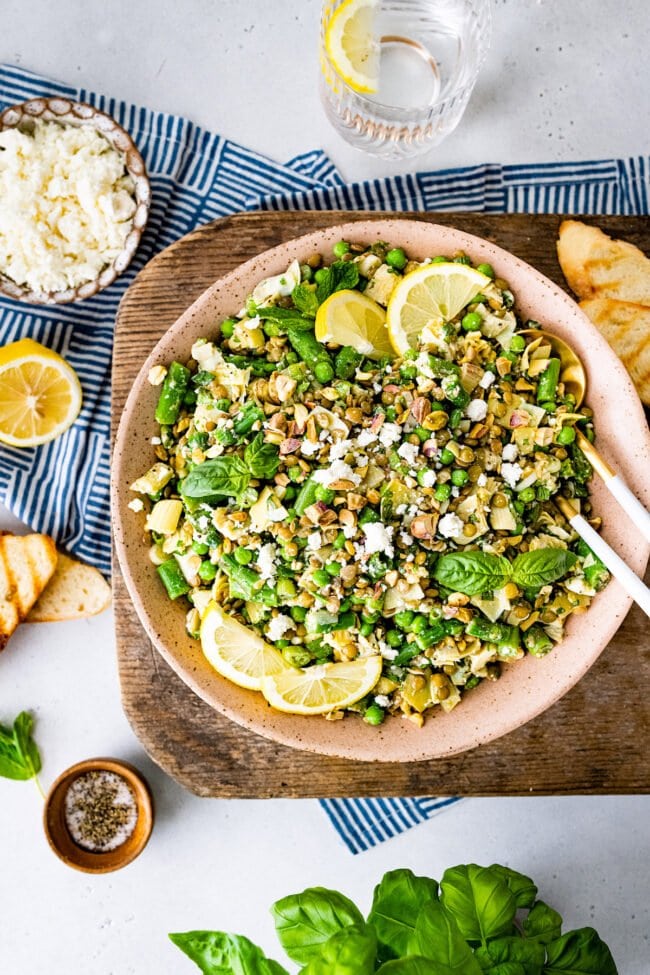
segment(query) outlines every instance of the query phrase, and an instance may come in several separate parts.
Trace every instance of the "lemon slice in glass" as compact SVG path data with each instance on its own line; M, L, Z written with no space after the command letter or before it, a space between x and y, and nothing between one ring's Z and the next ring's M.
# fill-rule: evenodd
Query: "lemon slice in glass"
M289 667L277 649L263 639L259 634L227 614L215 603L210 603L201 622L200 637L203 652L208 661L219 674L241 687L253 690L261 690L263 676L277 674Z
M394 351L402 355L411 348L417 348L419 337L426 326L451 321L475 296L492 283L490 278L467 265L451 262L429 264L406 275L391 294L387 309L387 328Z
M0 348L0 441L15 447L33 447L53 440L70 427L80 412L82 401L82 392L78 377L70 365L57 354L39 343L30 339L23 339Z
M267 674L262 680L262 691L269 704L277 710L298 715L318 715L349 707L365 697L376 685L381 675L383 660L382 656L377 655L349 661L313 665L305 669L287 668L274 674Z
M325 48L334 68L345 83L356 92L368 94L377 92L379 80L379 59L380 49L374 25L380 0L345 0L334 12L327 26L325 36Z
M316 338L320 341L336 343L342 346L351 346L358 352L371 358L380 358L384 356L394 356L394 352L386 326L386 312L379 304L356 290L341 290L328 297L319 308L316 316L315 327Z

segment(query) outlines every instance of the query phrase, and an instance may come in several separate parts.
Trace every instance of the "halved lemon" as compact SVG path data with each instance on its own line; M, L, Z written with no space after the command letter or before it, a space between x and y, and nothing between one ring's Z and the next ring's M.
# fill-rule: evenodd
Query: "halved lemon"
M32 339L23 339L0 348L0 441L15 447L33 447L53 440L70 427L80 412L82 401L82 392L78 377L70 365L56 353Z
M326 29L325 38L325 48L335 69L344 82L356 92L369 94L377 92L379 80L379 62L380 48L375 28L376 13L379 5L379 0L345 0L333 14Z
M227 614L215 603L210 603L201 622L200 637L203 653L209 662L219 674L236 684L247 689L261 690L263 676L279 673L289 667L278 650L266 641L258 634Z
M416 348L423 329L427 326L450 321L479 293L491 283L491 279L475 269L463 264L448 262L430 264L415 270L405 276L392 293L387 308L387 329L395 352L402 355L411 348Z
M293 714L306 715L324 714L351 706L368 694L376 685L381 675L383 658L378 655L348 661L315 665L304 669L286 668L277 673L264 676L262 680L262 691L269 704L277 710Z
M338 343L342 346L351 346L360 353L372 358L380 358L384 356L395 356L386 325L386 312L379 304L361 293L353 290L341 290L328 297L318 309L315 322L315 334L318 341Z

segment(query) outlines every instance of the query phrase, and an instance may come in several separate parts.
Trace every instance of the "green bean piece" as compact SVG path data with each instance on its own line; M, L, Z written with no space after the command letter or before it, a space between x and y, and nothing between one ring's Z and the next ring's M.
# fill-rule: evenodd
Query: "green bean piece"
M409 610L401 611L395 614L394 621L396 626L403 630L408 630L413 622L415 615L413 611Z
M348 380L353 379L357 368L360 366L363 358L362 354L358 352L351 346L344 346L337 354L335 360L335 372L337 377L342 380Z
M570 447L573 468L576 481L583 484L591 478L593 471L591 465L575 441Z
M290 665L299 669L308 666L312 660L312 654L304 647L290 645L282 648L282 655L285 661Z
M542 627L538 625L533 625L524 633L523 640L526 650L531 654L538 657L545 656L553 647L553 642Z
M355 614L351 611L348 611L341 613L336 623L333 624L332 629L335 630L342 630L349 629L355 626L356 622Z
M297 515L302 516L307 508L314 504L317 499L316 495L319 485L312 475L303 483L294 505Z
M555 358L551 358L547 367L541 374L538 381L537 394L537 403L543 403L554 400L560 375L561 363L559 359Z
M243 437L251 431L255 423L264 419L265 415L262 409L254 405L247 407L235 418L232 429L234 434L238 437Z
M292 606L290 610L290 614L292 619L297 622L301 623L305 621L308 612L306 608L301 606Z
M396 656L393 662L394 666L406 666L414 657L419 655L421 651L419 647L415 644L410 644Z
M500 644L511 644L514 640L519 645L519 628L505 624L493 623L481 617L474 617L470 623L466 626L465 632L469 635L476 637L486 642Z
M179 565L176 559L172 558L157 567L157 571L164 585L168 595L171 600L175 600L179 597L188 593L191 587L183 575Z
M461 384L460 379L455 375L448 375L442 379L440 384L447 400L452 403L455 407L463 409L467 406L470 400L470 396L464 389Z
M294 350L299 356L310 368L319 382L326 383L335 377L334 367L327 351L317 339L313 330L300 330L291 324L287 324L287 337Z
M259 585L262 581L258 573L246 566L239 565L234 556L228 554L223 556L221 560L221 567L228 577L230 583L231 597L240 598L250 601L260 602L269 606L278 606L278 594L267 584Z
M577 541L576 549L578 554L584 561L582 568L586 583L598 591L606 584L609 579L609 572L603 563L588 545L581 539Z
M441 621L431 626L427 626L420 632L416 634L415 642L421 651L427 649L438 643L447 635L445 627Z
M155 413L155 419L160 424L173 425L177 421L184 397L188 390L191 375L189 369L174 360L170 366L164 380Z

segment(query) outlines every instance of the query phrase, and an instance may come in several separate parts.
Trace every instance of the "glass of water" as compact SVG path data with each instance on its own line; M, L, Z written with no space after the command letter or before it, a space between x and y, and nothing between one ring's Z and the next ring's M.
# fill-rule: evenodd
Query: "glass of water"
M489 0L324 0L320 36L320 89L325 112L337 131L352 145L384 158L399 159L423 154L443 140L457 125L465 109L489 45L491 21Z

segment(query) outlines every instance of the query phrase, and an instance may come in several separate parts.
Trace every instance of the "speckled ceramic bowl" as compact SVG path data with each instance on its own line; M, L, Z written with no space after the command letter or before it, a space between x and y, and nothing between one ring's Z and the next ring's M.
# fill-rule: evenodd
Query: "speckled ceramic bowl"
M110 116L87 104L58 97L33 99L24 103L6 108L0 115L0 129L19 128L28 131L35 121L56 122L63 125L89 126L97 130L113 148L124 155L126 170L133 180L136 209L131 222L131 228L122 250L110 265L106 265L97 278L70 289L58 292L38 292L17 283L0 271L0 293L13 299L35 304L63 304L77 301L93 296L110 285L128 267L139 245L148 218L151 200L151 189L142 157L129 134Z
M421 730L401 718L391 718L375 729L353 716L337 722L287 715L271 710L260 694L244 690L221 678L202 656L200 644L189 637L184 630L185 608L169 601L149 559L143 537L143 518L126 507L133 496L128 487L154 460L150 438L158 433L153 414L160 391L147 383L147 372L153 364L189 359L191 345L199 336L214 335L216 323L241 309L245 299L262 276L283 272L292 258L302 262L316 250L327 254L340 238L362 243L385 239L417 258L464 249L476 263L488 261L513 289L520 317L535 319L571 343L586 364L589 380L588 402L595 412L599 448L646 504L650 504L650 437L641 404L623 366L580 309L563 291L524 262L491 243L445 226L399 219L344 224L301 237L263 253L214 284L171 327L144 364L127 401L118 432L113 461L112 498L116 550L126 583L142 623L156 648L182 679L211 706L248 728L284 744L324 754L369 761L416 761L459 753L510 732L551 706L589 669L619 627L631 603L615 580L596 598L587 613L569 619L565 640L546 658L527 657L506 667L499 682L484 682L450 713L433 712ZM593 504L604 520L604 536L639 575L644 571L650 549L599 480L593 479Z

